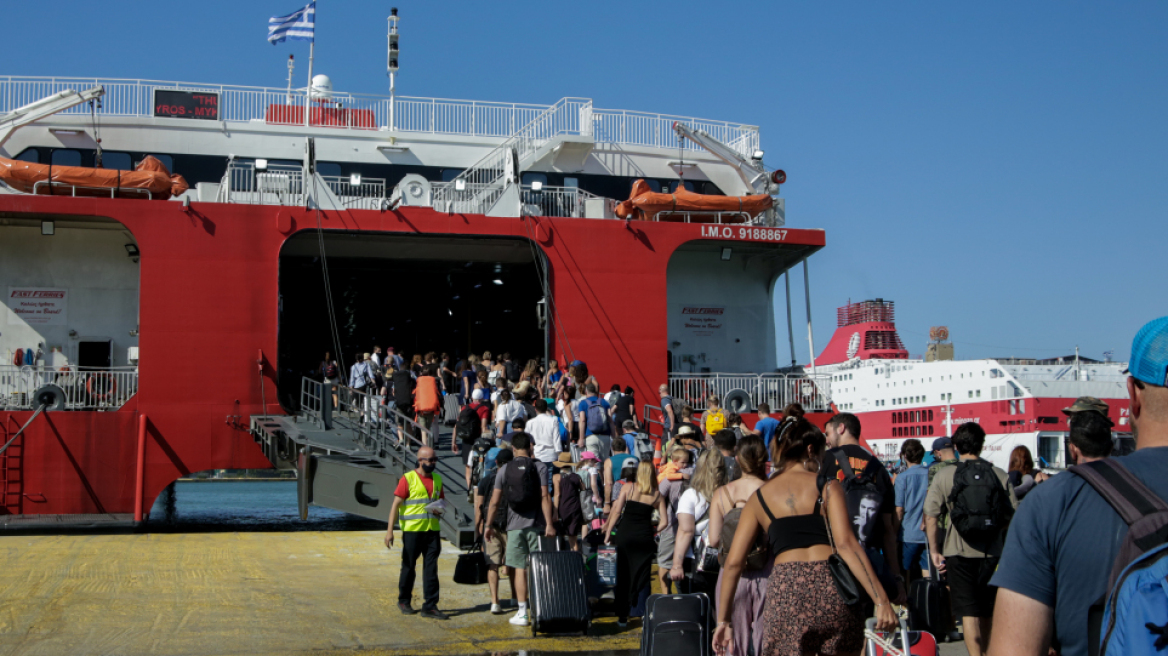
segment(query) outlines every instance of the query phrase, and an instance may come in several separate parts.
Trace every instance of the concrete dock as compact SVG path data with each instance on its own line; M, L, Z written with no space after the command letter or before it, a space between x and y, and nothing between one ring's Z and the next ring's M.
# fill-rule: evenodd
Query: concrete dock
M598 618L589 637L531 637L530 628L510 626L507 615L491 616L487 586L460 586L451 582L457 551L446 543L440 564L441 608L453 617L445 622L400 615L396 607L400 549L386 550L382 531L352 532L214 533L3 536L0 544L0 655L141 654L208 656L220 654L408 654L461 655L531 650L543 652L599 652L633 650L639 647L640 623L635 619L626 630L618 628L613 617ZM414 594L414 607L421 607L420 580Z

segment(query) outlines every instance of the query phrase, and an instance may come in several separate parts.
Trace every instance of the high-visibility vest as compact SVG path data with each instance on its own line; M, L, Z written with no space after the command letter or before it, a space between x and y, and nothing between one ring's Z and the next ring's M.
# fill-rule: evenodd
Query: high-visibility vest
M429 494L417 471L411 471L404 475L408 485L409 497L402 502L399 517L399 523L403 532L440 531L440 525L438 515L425 511L424 506L439 499L442 491L442 480L440 475L436 472L432 474L433 482L433 494Z

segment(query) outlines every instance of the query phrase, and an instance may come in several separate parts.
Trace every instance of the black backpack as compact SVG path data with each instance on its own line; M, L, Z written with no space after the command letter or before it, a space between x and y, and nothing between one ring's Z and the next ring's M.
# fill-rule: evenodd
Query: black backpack
M505 374L507 379L512 383L518 383L521 377L522 372L518 363L514 360L510 360L505 363Z
M472 472L471 485L476 485L482 478L482 474L487 470L487 455L490 450L495 447L495 442L492 438L486 437L480 437L473 442L472 450L477 456Z
M497 476L497 469L488 474L484 484L486 489L480 509L480 515L485 523L489 511L489 507L496 476ZM506 530L509 511L505 502L497 507L495 517L491 525L495 530L505 532Z
M482 433L481 418L473 405L469 404L460 411L456 424L456 428L460 441L469 442L479 438Z
M963 539L974 545L986 545L992 542L1007 526L1014 512L1007 493L988 461L978 459L959 462L956 466L951 493L948 499L950 509L949 514L952 525Z
M517 512L529 512L539 507L541 502L541 488L543 484L534 460L529 457L517 457L505 466L504 479L502 485L502 497L507 502L511 509Z
M880 516L883 499L881 491L868 471L868 467L856 474L845 451L835 450L830 452L844 474L841 485L844 492L849 514L853 519L853 531L862 547L878 547L877 535L880 530L882 520Z

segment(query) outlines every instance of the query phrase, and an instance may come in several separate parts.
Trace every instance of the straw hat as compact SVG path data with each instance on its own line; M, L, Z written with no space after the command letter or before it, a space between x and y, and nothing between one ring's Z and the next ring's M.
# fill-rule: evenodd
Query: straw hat
M570 452L561 452L556 461L552 462L553 466L564 468L565 467L574 467L577 463L573 462Z

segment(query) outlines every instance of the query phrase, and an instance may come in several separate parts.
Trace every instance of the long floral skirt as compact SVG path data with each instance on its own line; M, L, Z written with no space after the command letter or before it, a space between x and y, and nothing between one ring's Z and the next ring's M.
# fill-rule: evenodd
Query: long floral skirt
M780 563L775 565L769 578L765 609L763 613L763 644L760 656L803 656L816 653L826 655L858 653L863 647L863 624L858 610L845 604L837 591L826 561Z

